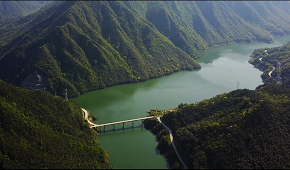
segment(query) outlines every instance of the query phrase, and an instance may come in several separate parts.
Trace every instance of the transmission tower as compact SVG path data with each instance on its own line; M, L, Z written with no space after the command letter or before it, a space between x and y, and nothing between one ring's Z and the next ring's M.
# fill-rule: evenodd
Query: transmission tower
M239 81L237 81L237 89L239 89L239 86L241 82Z
M281 84L281 63L280 60L277 64L277 84Z
M68 100L67 88L66 90L65 88L65 94L64 92L65 97L65 100L69 101Z

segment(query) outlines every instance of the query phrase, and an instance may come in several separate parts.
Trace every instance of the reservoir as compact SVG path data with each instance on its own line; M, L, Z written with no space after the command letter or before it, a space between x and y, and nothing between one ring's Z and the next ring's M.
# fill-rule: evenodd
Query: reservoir
M281 37L275 37L275 42L270 44L258 42L246 44L239 43L210 49L198 62L201 66L201 70L177 72L171 75L139 83L122 85L115 86L85 94L71 100L77 103L83 108L93 113L99 119L94 123L99 124L137 118L148 116L146 112L152 109L168 109L177 107L181 103L193 103L205 99L210 98L218 94L229 92L238 88L243 89L254 89L263 82L260 77L261 72L248 63L249 57L254 50L260 48L281 46L290 41L290 36L283 36ZM110 157L110 162L113 167L117 169L164 169L169 168L165 159L161 156L156 148L157 144L156 137L144 128L140 127L131 129L132 123L125 123L126 130L121 130L100 134L97 139L102 147L107 151ZM134 126L140 126L142 121L134 123ZM122 128L122 124L118 124L115 128ZM109 125L106 130L113 129Z

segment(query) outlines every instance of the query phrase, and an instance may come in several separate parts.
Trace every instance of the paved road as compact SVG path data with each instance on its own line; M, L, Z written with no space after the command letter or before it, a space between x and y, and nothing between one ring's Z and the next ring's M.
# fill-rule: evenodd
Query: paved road
M269 77L273 78L271 76L271 75L275 68L273 65L273 69L268 73Z
M95 124L88 119L88 114L87 110L86 110L82 108L81 107L82 110L85 114L84 119L85 117L85 121L86 119L91 126L92 128L92 126L96 126L96 124Z
M180 161L185 169L188 169L186 165L180 156L173 140L173 137L172 132L161 120L159 116L150 116L152 117L148 117L133 119L129 120L130 121L140 120L145 119L156 117L161 124L168 130L170 137L171 142L174 149ZM96 124L95 124L88 119L88 114L87 110L86 110L82 108L81 108L84 113L85 113L84 117L88 122L91 126L92 127L101 126ZM128 122L128 120L127 121L122 121L110 123L104 124L102 125L108 125L117 123Z
M170 137L170 139L172 143L172 145L176 153L176 154L178 157L184 168L184 169L188 169L186 165L180 156L177 149L176 148L175 144L173 140L173 138L172 131L161 121L160 117L156 117L161 124L168 130Z
M114 122L102 124L101 124L96 125L95 123L94 127L99 127L104 126L117 124L129 122L135 121L148 119L156 117L159 117L157 116L150 116L148 117L138 118L126 120Z
M126 120L115 122L108 123L102 124L96 124L92 122L88 119L88 114L87 110L86 110L82 108L81 108L82 110L85 114L84 118L86 119L91 126L90 126L91 128L96 127L111 125L122 123L130 122L139 120L143 120L152 118L157 117L161 117L159 116L152 116L140 118Z
M263 51L267 54L265 55L268 55L267 50ZM259 61L262 61L262 58L259 58Z
M272 79L271 75L272 73L275 69L274 65L273 68L268 74L270 78L271 77ZM263 51L267 54L265 55L268 55L267 50ZM262 58L259 58L260 61L262 61Z

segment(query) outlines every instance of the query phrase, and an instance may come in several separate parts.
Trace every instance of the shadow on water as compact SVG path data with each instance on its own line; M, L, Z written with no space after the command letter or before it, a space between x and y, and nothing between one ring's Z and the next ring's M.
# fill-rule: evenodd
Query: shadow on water
M141 129L139 128L144 129L146 130L144 126L142 125L137 125L139 126L135 126L123 127L125 128L121 127L115 128L116 129L110 128L109 130L105 129L105 133L103 128L102 127L101 131L102 132L98 131L99 134L104 134L112 132L116 132L121 131L130 130L130 129L132 130L137 129ZM113 125L109 125L107 126L111 126Z
M108 87L104 89L89 92L80 96L79 97L70 99L70 100L75 101L81 106L88 109L92 106L97 107L105 107L113 105L130 99L139 91L147 91L153 89L156 84L160 83L160 79L161 79L167 76L165 76L160 78L148 80L144 82L128 84L112 86L113 87Z
M95 115L98 119L96 123L104 123L130 119L144 116L148 110L155 108L162 109L168 109L176 107L181 103L190 103L196 101L200 101L206 98L210 98L218 94L224 93L236 88L236 81L241 79L243 87L248 77L248 73L243 75L237 74L232 77L226 76L231 74L233 65L225 71L225 60L218 60L219 57L227 59L227 57L221 57L225 52L229 52L229 56L233 56L236 51L243 50L243 46L235 46L230 52L226 46L224 49L216 49L209 53L210 60L205 56L198 60L199 63L204 63L201 70L197 71L175 73L171 75L156 79L149 80L145 82L115 86L81 95L76 99L70 99ZM162 169L166 168L170 169L169 165L156 147L157 146L156 137L144 128L141 130L141 124L135 123L132 130L132 123L126 123L123 130L122 124L115 126L115 132L112 125L106 127L106 132L100 134L97 140L100 141L100 145L109 152L111 165L119 169L136 168L158 168ZM241 59L242 54L252 50L252 48L236 53L234 60ZM249 82L256 86L256 82L249 78ZM260 79L258 71L256 79ZM248 57L243 57L246 58L245 63L247 64ZM259 43L254 46L259 48ZM207 68L206 63L210 63ZM211 67L217 67L215 70ZM246 76L245 80L241 78ZM222 63L223 65L216 65Z
M156 147L155 146L155 151L156 155L160 155L160 152L158 148ZM166 160L166 165L167 169L171 169L171 168L168 162ZM156 140L157 142L157 139Z
M157 155L160 155L160 152L158 148L156 146L155 151Z

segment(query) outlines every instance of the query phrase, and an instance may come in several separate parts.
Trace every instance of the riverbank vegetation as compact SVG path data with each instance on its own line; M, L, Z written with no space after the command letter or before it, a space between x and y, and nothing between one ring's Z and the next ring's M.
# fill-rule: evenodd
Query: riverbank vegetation
M41 7L30 8L28 12L22 13L26 5L22 5L23 9L12 14L7 14L7 7L12 8L17 5L7 5L5 0L0 5L0 119L0 168L110 168L107 154L96 142L97 133L89 128L87 123L81 116L81 110L76 104L38 90L31 92L6 84L10 83L19 86L27 76L36 71L48 79L47 90L52 93L63 94L64 89L68 89L70 98L87 92L119 84L140 82L170 74L182 70L201 69L196 61L210 47L237 42L249 42L256 41L273 42L273 35L282 35L289 34L290 20L289 6L289 2L249 2L191 1L169 2L146 1L142 2L116 1L72 1L54 2L29 15L9 20L16 13L25 15ZM193 104L181 104L173 111L163 111L152 113L163 115L162 119L173 131L177 146L188 166L192 168L289 168L289 149L287 143L290 137L287 133L289 121L288 108L289 103L288 82L288 46L278 49L279 55L276 54L277 49L268 49L269 56L265 56L264 49L255 51L250 62L264 71L262 78L267 82L274 81L266 76L269 70L278 60L282 60L281 73L283 79L281 87L268 84L256 90L238 90ZM159 150L164 153L172 168L181 168L172 149L168 134L156 121L148 120L149 127L157 137ZM262 63L257 62L259 57L263 57ZM277 75L274 70L273 77Z
M60 97L52 95L46 92L38 90L32 91L24 90L4 82L0 80L0 152L0 169L17 169L21 168L34 169L64 169L77 169L81 168L98 169L111 168L109 161L109 156L96 140L97 134L94 130L90 129L87 122L83 119L80 107L73 102L67 101Z
M269 48L256 49L252 54L249 63L253 64L256 68L264 72L261 76L262 79L265 84L274 83L276 83L277 79L278 71L278 64L280 61L280 75L282 78L282 86L287 87L289 87L289 83L290 77L289 73L290 71L290 42L288 42L288 43L284 45L279 47ZM268 74L273 68L274 66L276 68L275 69L272 73L270 78ZM261 61L258 59L262 57Z
M178 158L172 146L172 145L168 131L162 126L156 118L150 118L152 119L148 119L144 120L144 127L148 130L150 130L152 134L156 135L156 139L158 142L157 148L160 152L160 154L164 155L164 156L166 160L169 164L171 169L181 169L182 167L181 163L180 163Z
M252 55L251 63L264 72L263 75L267 74L270 66L275 64L277 61L281 61L281 71L282 83L277 85L276 80L264 79L265 84L260 86L255 90L241 89L235 90L231 92L218 95L212 98L195 103L189 104L180 104L174 111L163 115L161 119L171 130L173 134L175 143L178 148L183 160L189 168L224 169L230 168L237 169L247 169L290 168L289 160L290 156L290 148L288 144L290 137L289 133L290 127L290 107L289 65L290 43L280 47L255 50ZM167 135L164 131L164 128L160 128L161 124L157 122L153 123L148 122L148 128L161 139ZM165 151L164 153L168 160L178 163L178 159L174 159L174 153ZM171 147L159 140L158 148L167 147ZM273 72L273 77L278 74ZM264 54L267 49L268 55ZM259 58L263 58L261 63Z
M283 7L290 3L285 4L270 2L250 2L186 1L157 1L63 1L65 2L55 1L26 16L21 17L7 23L2 23L0 30L0 80L19 86L27 76L36 71L43 74L47 79L47 90L52 93L63 94L64 90L68 88L70 98L91 91L115 85L140 82L170 74L182 70L189 70L200 69L200 65L195 60L205 55L206 50L210 47L239 42L251 42L256 41L273 42L273 35L284 35L289 33L290 23L290 14ZM0 16L8 18L9 14L0 5ZM5 1L1 3L12 8L14 6ZM22 1L23 11L26 2Z
M290 159L288 140L290 140L290 136L288 132L290 120L289 106L290 102L290 90L280 86L270 85L260 90L237 90L224 94L193 104L180 105L177 111L169 113L163 116L162 121L173 131L175 144L179 146L181 155L189 168L204 168L208 169L217 168L289 168L289 157ZM160 131L154 132L161 124L154 124L151 129L154 133L161 135L160 139L168 134L162 133L163 129ZM159 142L163 147L167 147L167 144Z

